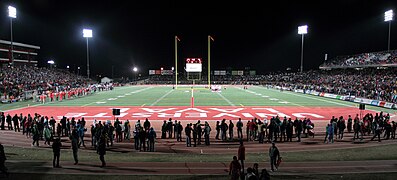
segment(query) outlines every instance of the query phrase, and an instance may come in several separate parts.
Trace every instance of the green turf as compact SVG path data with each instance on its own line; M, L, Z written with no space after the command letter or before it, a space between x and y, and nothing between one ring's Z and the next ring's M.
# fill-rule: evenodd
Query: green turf
M190 106L192 93L190 88L184 88L174 89L170 86L126 86L116 88L112 91L105 91L84 97L67 100L60 102L52 102L44 104L36 103L30 101L7 104L0 104L0 110L5 110L23 107L28 105L32 106ZM220 93L215 93L203 88L194 90L194 102L195 106L256 106L281 106L304 107L357 107L358 104L339 100L286 91L282 92L274 89L270 89L260 86L249 86L249 90L245 90L238 86L222 86L227 88ZM371 106L367 106L368 109L387 112L395 114L395 110L393 110Z

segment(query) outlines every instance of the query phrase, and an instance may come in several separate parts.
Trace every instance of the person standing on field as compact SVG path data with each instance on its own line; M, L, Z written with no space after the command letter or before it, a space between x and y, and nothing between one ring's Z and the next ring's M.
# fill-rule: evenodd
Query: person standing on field
M229 175L231 175L231 180L238 180L240 177L241 170L241 166L239 162L238 161L236 156L233 156L233 161L230 163L229 168Z
M272 142L272 145L269 149L269 154L271 167L271 171L274 172L274 166L276 170L278 170L277 161L280 158L280 154L278 148L276 147L274 142Z
M238 160L240 160L242 168L242 173L244 176L244 169L245 153L245 147L242 140L241 142L240 140L240 145L238 151Z
M53 143L52 146L54 156L53 161L53 167L56 168L57 166L57 168L61 167L59 166L60 150L62 146L61 142L59 138L55 138Z
M242 132L243 124L241 120L241 119L240 117L236 125L237 129L238 139L241 140L243 139L243 133Z

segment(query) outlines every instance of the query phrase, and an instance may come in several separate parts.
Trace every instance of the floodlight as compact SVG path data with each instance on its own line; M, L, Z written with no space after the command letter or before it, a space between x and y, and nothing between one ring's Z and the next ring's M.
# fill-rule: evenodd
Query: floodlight
M385 22L392 21L394 16L393 10L389 10L385 12L384 15L384 20Z
M92 36L92 30L90 29L83 29L83 37L87 38L91 38Z
M67 69L69 69L69 66L66 66Z
M46 63L50 64L54 64L56 63L52 60L50 60Z
M17 14L17 12L16 8L12 6L8 6L9 16L9 17L14 18L16 18Z
M174 71L174 67L172 67L171 70Z
M80 70L80 67L78 67L78 70Z
M137 67L133 67L133 71L136 72L137 72L138 68L137 70Z
M307 28L308 30L308 26L306 25L302 25L304 26L299 26L298 29L298 34L307 34L308 33Z

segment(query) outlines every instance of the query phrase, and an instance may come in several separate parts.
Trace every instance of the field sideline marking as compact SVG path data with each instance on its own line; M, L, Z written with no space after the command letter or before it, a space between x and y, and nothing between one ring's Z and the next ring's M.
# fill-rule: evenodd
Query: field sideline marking
M356 107L351 105L335 102L331 101L323 99L322 99L315 97L311 97L298 94L297 94L293 92L284 91L284 93L287 93L295 96L304 97L310 99L317 100L321 101L335 104L344 106L349 107ZM272 91L276 91L278 90L271 89L267 89ZM260 88L262 88L261 86Z
M290 103L291 104L301 107L307 107L299 104L284 100L285 99L276 98L279 100ZM246 92L248 91L240 88L236 88L242 90L242 91L246 91ZM257 92L251 91L253 92L259 94ZM271 99L273 99L269 97L269 101Z
M225 97L220 93L217 93L220 97L224 99L228 104L229 102L229 105L234 106L235 106L232 102Z
M104 101L110 98L106 98L98 101L96 101L89 103L85 104L79 107L84 107L95 103ZM132 91L136 93L144 91L148 89L154 88L152 87L145 87L147 88L139 89L134 91ZM101 91L104 92L112 92L110 91Z
M143 107L147 104L142 104L141 107Z
M150 105L151 106L153 106L163 99L170 94L173 90L172 88L171 90L162 96Z
M239 105L242 107L244 107L244 105L242 104Z

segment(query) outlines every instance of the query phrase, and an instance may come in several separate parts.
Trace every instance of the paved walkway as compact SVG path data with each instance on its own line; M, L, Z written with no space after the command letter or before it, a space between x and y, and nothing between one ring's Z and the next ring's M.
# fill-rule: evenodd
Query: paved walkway
M92 174L121 175L202 175L228 175L228 162L209 162L202 163L196 162L192 163L176 162L134 162L128 163L124 162L114 163L110 163L104 168L99 167L101 162L85 162L77 165L73 165L73 162L61 162L61 168L52 168L52 162L32 161L7 161L7 165L11 173L23 173L52 174L84 174L88 175ZM397 172L397 160L375 160L373 161L333 161L311 162L286 162L282 164L277 172L269 172L273 175L293 175L316 174L333 174L356 173L364 173ZM258 168L265 167L270 167L267 163L260 163ZM252 167L253 163L247 162L244 167Z

